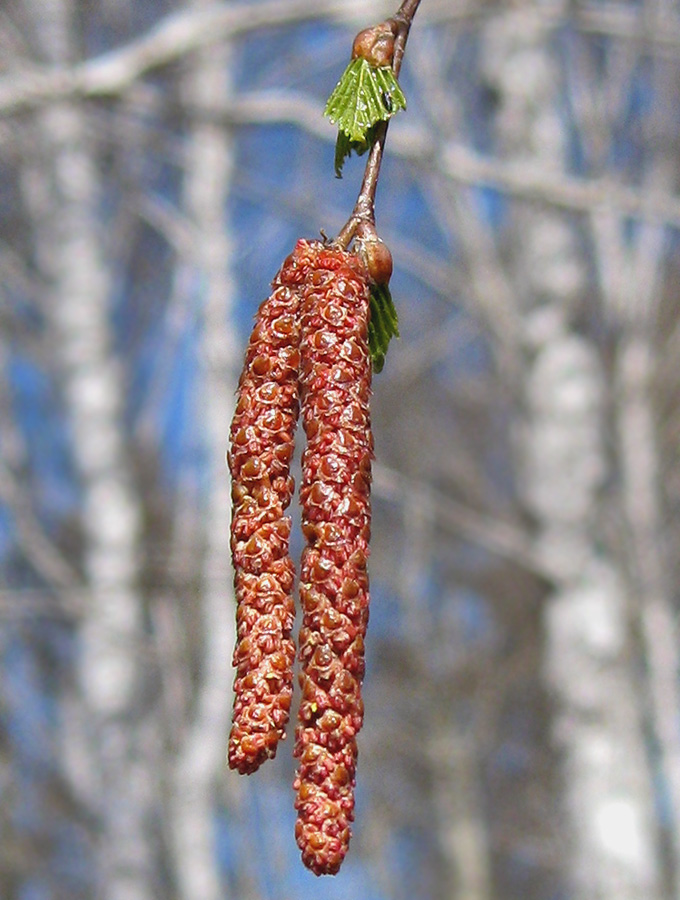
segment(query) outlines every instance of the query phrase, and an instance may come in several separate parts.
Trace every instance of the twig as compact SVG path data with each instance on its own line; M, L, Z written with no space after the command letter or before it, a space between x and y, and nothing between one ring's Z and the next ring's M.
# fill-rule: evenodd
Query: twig
M438 526L470 541L499 557L511 561L548 584L552 584L553 576L533 548L530 536L517 524L490 517L449 497L439 497L433 499L430 513ZM404 497L416 492L422 494L427 491L426 485L405 475L396 469L380 464L375 464L373 485L376 495L386 502L402 502Z
M630 186L610 177L583 177L538 167L532 159L510 161L480 154L458 141L450 140L439 149L422 126L410 125L393 133L391 140L391 153L422 168L438 170L457 185L490 187L519 200L576 212L593 214L603 211L649 223L680 229L680 196L666 190ZM334 140L333 131L320 116L318 103L307 95L292 91L269 90L250 92L230 102L217 111L191 111L190 118L229 125L291 123L322 140Z
M251 32L265 26L313 20L330 15L347 17L360 14L366 0L317 0L313 5L307 0L265 0L261 4L241 3L218 3L206 10L173 12L136 40L71 67L56 70L41 66L9 73L0 78L0 117L57 100L78 97L116 96L124 92L147 73L233 36ZM646 50L676 58L680 42L680 30L673 20L657 31L640 30L639 16L624 9L603 9L593 4L577 11L574 18L575 27L584 33L603 34L619 40L635 42ZM476 0L430 0L425 14L430 22L468 22L492 17L498 11L494 3L481 4ZM560 13L541 9L538 14L552 27L561 23Z
M25 68L0 77L0 117L55 101L71 98L115 97L126 91L146 74L229 38L250 33L264 27L318 20L329 16L347 18L365 14L365 0L276 0L264 0L256 5L249 2L212 4L204 9L183 10L168 15L139 38L73 66L55 69L44 66ZM479 17L478 0L430 0L427 11L429 21L466 21ZM380 12L385 8L385 0L374 0Z
M376 137L369 154L360 191L352 213L348 221L338 235L335 242L340 246L346 248L359 228L363 227L370 231L375 231L375 198L389 122L385 121L376 126ZM391 26L395 37L392 67L395 77L399 75L406 44L414 16L422 0L404 0L396 14L384 23Z

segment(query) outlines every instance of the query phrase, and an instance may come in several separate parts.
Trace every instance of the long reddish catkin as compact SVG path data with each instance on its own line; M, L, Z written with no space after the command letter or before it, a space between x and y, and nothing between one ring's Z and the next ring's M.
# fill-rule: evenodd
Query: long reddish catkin
M360 688L364 672L364 644L369 602L367 565L370 524L369 497L373 449L369 413L371 362L368 347L369 290L367 269L354 254L330 247L319 247L303 288L301 308L300 371L303 421L308 443L302 458L302 483L300 494L307 545L302 557L300 595L304 617L299 637L302 696L294 751L300 762L295 782L297 811L296 837L305 865L317 874L336 874L347 851L354 808L354 792L357 751L356 736L362 725L363 707Z
M295 613L293 597L294 566L289 556L290 518L284 515L295 486L289 472L299 408L298 393L301 286L318 251L318 242L299 241L275 278L271 295L260 306L246 354L230 436L231 442L228 460L232 478L232 508L231 543L237 605L237 642L234 654L235 669L233 722L228 747L229 766L244 774L252 774L266 759L274 756L280 739L284 738L291 700L295 647L291 635Z

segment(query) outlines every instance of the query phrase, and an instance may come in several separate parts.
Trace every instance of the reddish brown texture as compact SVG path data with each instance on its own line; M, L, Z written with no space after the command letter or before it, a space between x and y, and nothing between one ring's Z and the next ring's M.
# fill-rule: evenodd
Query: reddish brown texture
M294 447L294 433L299 412L298 393L301 288L321 246L318 242L299 241L275 278L271 295L261 304L249 343L239 386L237 403L230 434L231 442L228 460L232 478L232 508L231 543L237 605L237 642L233 658L236 669L233 720L228 749L229 766L244 774L252 774L266 759L274 756L288 719L291 700L295 647L291 635L295 613L293 597L294 566L289 556L290 518L284 515L294 488L289 469Z
M334 248L321 247L303 289L301 306L300 371L303 422L308 444L302 458L303 481L300 492L306 548L302 558L300 594L304 617L299 637L302 693L295 751L300 763L295 781L297 814L296 835L305 865L317 874L336 874L347 851L354 808L354 789L357 754L356 736L364 719L360 685L364 672L364 639L368 617L369 592L366 568L370 530L369 499L372 447L369 413L371 366L367 337L369 309L369 276L363 263L353 254Z
M391 24L386 22L363 30L354 39L352 51L352 60L360 57L367 60L372 66L388 66L392 64L394 53L395 37Z
M393 269L393 262L391 252L385 243L380 238L366 239L362 244L362 254L372 281L379 285L386 285L389 283Z

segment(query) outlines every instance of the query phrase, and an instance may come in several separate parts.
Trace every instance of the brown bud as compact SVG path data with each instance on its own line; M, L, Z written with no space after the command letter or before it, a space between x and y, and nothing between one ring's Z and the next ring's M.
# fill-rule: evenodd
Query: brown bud
M370 276L373 282L379 285L386 285L389 283L393 269L393 264L392 255L386 244L380 238L370 238L364 240L361 244L362 253Z
M352 50L352 59L361 58L365 59L373 66L391 66L394 52L394 36L391 26L385 23L361 31L354 40Z

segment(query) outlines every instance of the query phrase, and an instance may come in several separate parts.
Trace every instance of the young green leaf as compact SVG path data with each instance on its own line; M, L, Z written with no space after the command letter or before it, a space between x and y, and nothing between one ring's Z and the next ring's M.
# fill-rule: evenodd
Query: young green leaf
M345 160L353 153L361 157L372 145L374 140L375 125L367 131L366 138L361 141L352 141L343 130L338 130L336 141L334 165L336 178L341 178Z
M389 287L385 284L372 286L370 297L370 316L368 333L369 347L374 372L378 373L382 371L389 344L392 337L399 337L398 318Z
M399 110L406 108L406 100L390 66L375 67L363 58L358 57L349 64L328 100L324 113L351 141L361 143L367 141L367 131L378 122L387 120Z

